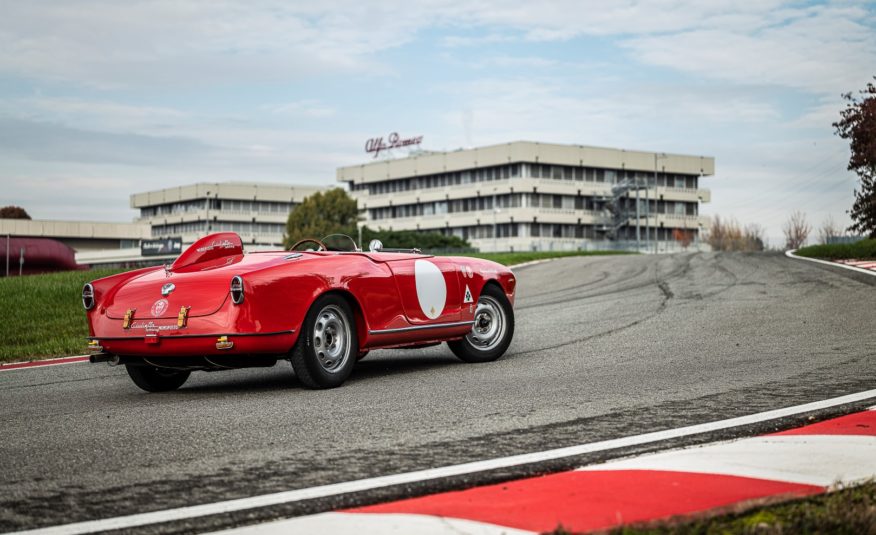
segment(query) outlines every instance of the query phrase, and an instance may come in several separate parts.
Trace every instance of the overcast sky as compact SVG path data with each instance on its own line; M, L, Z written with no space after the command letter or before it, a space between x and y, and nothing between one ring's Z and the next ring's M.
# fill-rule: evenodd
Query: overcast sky
M845 168L849 149L832 131L845 92L861 90L876 73L876 9L872 2L684 1L627 2L486 0L277 2L244 0L126 2L93 0L41 2L0 1L0 205L23 205L34 218L130 221L137 214L128 206L131 193L201 181L234 180L333 185L336 167L368 161L365 140L397 131L403 136L424 135L423 149L445 150L518 140L544 141L715 156L717 173L701 182L713 192L703 211L765 226L771 241L778 242L782 224L793 209L803 210L817 227L828 214L845 226L856 180Z

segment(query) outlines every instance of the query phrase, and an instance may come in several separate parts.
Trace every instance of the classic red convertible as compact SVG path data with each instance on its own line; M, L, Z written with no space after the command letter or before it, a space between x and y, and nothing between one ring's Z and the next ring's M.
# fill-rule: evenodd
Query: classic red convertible
M124 364L134 384L149 392L168 391L181 387L193 370L211 370L274 365L279 360L290 360L299 382L310 388L336 388L348 378L357 359L378 348L413 348L447 342L453 353L466 362L485 362L497 359L508 349L514 330L515 275L495 262L465 257L437 257L413 251L385 251L376 239L367 253L359 250L351 238L341 235L299 241L289 251L244 253L238 234L220 233L201 238L169 265L141 269L93 281L83 286L82 299L89 325L91 361Z

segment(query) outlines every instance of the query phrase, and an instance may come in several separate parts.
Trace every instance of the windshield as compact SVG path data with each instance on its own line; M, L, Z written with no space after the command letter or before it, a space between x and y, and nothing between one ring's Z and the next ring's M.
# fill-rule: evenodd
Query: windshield
M349 236L342 234L331 234L322 239L322 241L328 251L351 252L356 252L359 250L356 245L355 241Z

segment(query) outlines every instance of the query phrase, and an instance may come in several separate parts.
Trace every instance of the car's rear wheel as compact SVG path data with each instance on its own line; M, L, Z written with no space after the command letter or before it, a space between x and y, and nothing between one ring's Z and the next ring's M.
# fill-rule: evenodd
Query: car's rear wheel
M463 361L476 363L496 360L504 354L509 346L513 337L514 327L514 321L513 308L502 290L494 284L487 284L483 289L477 303L472 330L462 339L448 342L448 345L455 355Z
M355 320L348 302L339 295L325 295L316 300L308 312L301 332L290 359L296 375L302 384L310 388L333 388L341 385L350 375L359 350Z
M148 392L163 392L175 390L182 386L186 381L190 375L190 371L182 371L166 369L148 366L126 364L126 369L129 376L138 387Z

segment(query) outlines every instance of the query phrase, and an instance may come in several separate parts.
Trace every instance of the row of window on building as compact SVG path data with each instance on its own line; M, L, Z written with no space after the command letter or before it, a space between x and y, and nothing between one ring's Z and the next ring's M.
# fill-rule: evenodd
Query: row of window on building
M498 238L529 238L585 239L596 240L605 239L606 228L598 225L553 224L549 223L502 223L495 225L485 225L469 226L441 229L440 232L446 235L453 235L468 240L487 239ZM649 232L651 239L664 240L675 240L673 234L677 229L657 227L650 227L647 234L646 229L643 225L640 229L640 237L644 239ZM620 228L618 239L627 240L635 239L635 227Z
M171 236L185 234L204 234L212 232L235 232L242 235L264 235L269 236L280 235L285 232L285 225L281 223L247 222L219 221L196 221L171 224L152 225L152 233L153 237Z
M627 181L644 185L688 189L697 189L699 176L667 173L650 173L576 166L569 166L527 163L518 163L484 168L370 183L353 184L352 191L366 191L372 195L377 195L396 192L452 186L522 177L572 181L615 184Z
M368 210L369 219L373 221L391 219L493 210L495 206L499 209L524 207L590 211L602 211L605 207L606 200L591 197L554 194L522 193L495 195L491 196L443 201L439 201L375 208ZM653 213L662 214L697 215L697 203L691 202L648 200L640 199L640 210L648 210ZM624 209L635 211L635 199L622 199Z
M289 202L259 201L224 199L197 199L195 200L178 202L141 208L141 218L148 218L163 215L170 215L190 213L206 210L220 210L226 212L251 214L249 213L287 215L296 204Z

